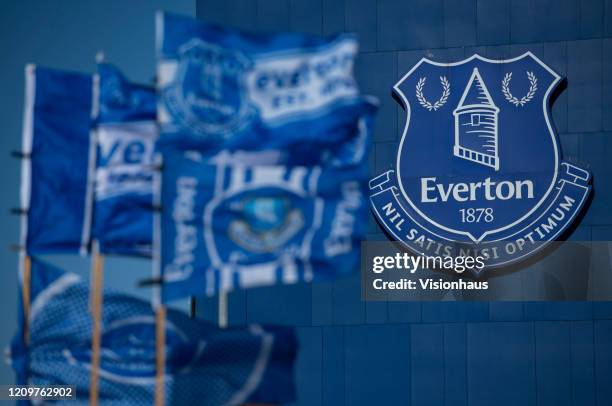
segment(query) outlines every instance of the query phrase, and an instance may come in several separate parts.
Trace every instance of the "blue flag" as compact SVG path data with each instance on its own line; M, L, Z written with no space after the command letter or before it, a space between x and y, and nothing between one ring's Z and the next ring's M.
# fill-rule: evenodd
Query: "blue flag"
M256 326L220 330L209 323L192 319L180 312L169 310L167 314L166 335L166 405L196 404L205 406L234 405L247 402L280 404L294 400L293 366L297 349L297 341L293 329ZM32 271L32 300L29 324L30 341L26 350L20 331L13 341L10 357L12 366L18 375L18 383L41 386L54 385L76 385L77 402L69 399L66 404L87 404L89 397L92 323L88 308L89 286L76 275L64 272L34 259ZM155 384L155 319L149 303L107 289L104 294L104 304L102 326L99 396L102 405L152 405L154 396Z
M353 67L358 48L357 40L351 35L343 34L328 38L296 33L250 34L167 13L159 13L157 25L158 81L160 98L159 115L162 135L160 143L184 150L192 149L209 152L220 150L261 150L277 149L292 152L287 155L296 160L293 164L316 164L327 147L340 145L353 139L358 118L371 109L371 102L360 95L353 74Z
M156 277L161 278L161 303L191 295L212 295L222 290L327 279L348 273L357 268L360 242L365 235L365 228L359 220L368 216L364 195L367 172L366 159L377 101L359 94L353 73L358 41L353 36L344 34L327 38L297 33L251 34L171 14L159 13L157 24L158 79L160 136L157 146L164 160L158 199L163 209L155 226Z
M91 216L91 201L92 193L89 178L94 169L90 167L90 156L95 152L90 134L93 109L93 81L92 76L28 65L26 69L26 86L22 151L25 155L22 164L21 206L27 213L22 216L21 243L29 254L62 253L85 253L89 247Z
M111 65L104 63L98 65L99 85L99 112L96 131L97 145L97 155L93 236L99 243L101 253L147 256L151 255L153 209L152 204L152 185L155 142L157 135L156 113L157 101L154 88L140 86L128 82L118 70Z
M165 302L190 295L212 295L221 290L329 279L352 272L358 268L360 243L366 232L367 203L364 197L364 183L368 170L361 165L313 167L270 165L246 166L237 164L213 165L177 154L165 155L161 189L162 210L158 227L154 232L161 236L161 262L157 270L163 280L161 287L161 301Z

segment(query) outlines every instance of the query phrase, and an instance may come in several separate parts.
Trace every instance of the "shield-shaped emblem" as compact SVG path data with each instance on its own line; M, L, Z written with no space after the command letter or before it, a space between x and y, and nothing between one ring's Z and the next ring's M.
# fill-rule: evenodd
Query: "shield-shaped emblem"
M245 96L245 74L253 64L243 53L222 48L194 38L179 48L179 61L177 79L162 91L163 101L174 122L190 133L203 137L225 139L244 129L251 121L254 109Z
M243 203L242 207L245 219L251 226L252 230L257 230L261 232L269 231L282 225L286 218L290 202L285 198L263 197L254 197L246 199Z
M292 253L304 250L309 241L306 237L313 224L307 220L314 218L317 208L312 204L303 204L304 196L311 192L306 188L312 186L299 181L304 174L299 170L292 170L284 168L272 168L263 166L250 168L244 167L234 167L232 171L222 171L212 192L213 198L207 201L204 211L204 236L208 255L214 267L250 265L257 254L258 262L276 261L281 252Z
M301 211L292 207L291 199L287 197L264 196L247 196L229 204L236 212L237 219L230 222L228 232L229 238L242 248L248 251L257 253L272 252L285 244L304 228L304 220ZM282 195L289 195L284 190Z
M541 241L550 241L560 234L580 208L588 192L589 173L579 168L562 162L561 150L550 113L550 98L562 78L530 52L516 58L507 60L492 60L476 55L462 61L451 63L439 63L423 58L394 86L394 91L402 103L407 115L405 127L398 151L396 169L378 177L372 181L374 211L390 232L409 245L417 234L452 243L468 243L482 248L492 241L532 240L535 248L522 250L520 255L509 255L489 263L494 265L513 261L542 246ZM558 194L567 181L578 187L570 198L573 202L568 210L562 205L565 194ZM549 226L548 215L558 208L564 209L563 220L554 220L555 226ZM396 229L398 221L416 226L408 236ZM394 201L393 207L384 205L391 197ZM543 234L541 224L546 224L547 232ZM391 221L396 212L402 214ZM391 194L379 193L391 190ZM391 209L397 211L385 215Z

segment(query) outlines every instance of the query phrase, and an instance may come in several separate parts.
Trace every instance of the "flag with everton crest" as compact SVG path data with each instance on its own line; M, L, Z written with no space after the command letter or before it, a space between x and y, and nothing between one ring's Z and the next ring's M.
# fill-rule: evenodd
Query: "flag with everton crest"
M153 157L157 135L156 111L157 101L154 88L134 84L127 81L118 69L107 63L102 63L98 65L99 87L99 111L96 130L97 148L95 183L95 205L93 223L93 237L99 242L100 252L105 253L144 256L151 256L153 205L152 204L152 182L154 170Z
M294 33L252 34L198 21L192 18L159 12L157 19L158 88L160 100L159 119L162 135L160 144L183 150L195 149L210 154L220 150L283 150L291 164L312 164L318 162L327 149L352 141L356 135L355 126L359 117L371 110L371 102L359 94L353 72L353 67L358 48L357 38L346 33L327 38L311 35Z
M367 154L377 102L359 93L352 71L359 44L353 36L343 34L328 38L298 33L251 34L171 14L159 13L157 25L158 81L160 136L157 146L163 157L161 184L156 186L161 210L155 223L156 276L161 282L159 302L163 303L186 296L208 295L239 288L331 279L355 271L358 267L360 243L366 232L362 219L367 217L367 205L364 197L367 175ZM239 153L264 154L276 152L270 160L256 159L249 162L236 159Z
M187 296L204 294L213 295L221 291L269 285L327 280L353 272L358 268L360 241L365 237L367 210L364 189L367 169L360 165L302 167L298 166L270 165L212 164L182 155L169 153L164 156L161 190L162 211L155 234L160 236L161 255L157 270L162 279L161 303Z
M26 76L21 178L21 207L22 211L21 244L28 254L71 253L86 253L89 247L92 204L91 197L92 157L95 153L91 135L92 121L96 108L95 80L89 75L29 65L26 68Z
M165 405L183 405L196 404L205 406L236 405L247 403L286 404L295 399L293 370L297 349L297 340L293 328L254 325L237 328L220 329L210 323L192 319L181 312L168 309L166 327ZM51 385L69 385L75 388L75 399L66 400L66 404L89 404L92 320L89 314L89 285L77 275L65 272L34 258L32 265L31 297L32 301L28 324L30 339L27 347L23 341L23 330L16 334L8 357L17 375L17 383L45 387ZM150 405L154 403L156 366L155 347L155 317L149 303L111 290L104 290L102 323L99 380L99 400L102 405ZM20 330L25 321L20 320Z

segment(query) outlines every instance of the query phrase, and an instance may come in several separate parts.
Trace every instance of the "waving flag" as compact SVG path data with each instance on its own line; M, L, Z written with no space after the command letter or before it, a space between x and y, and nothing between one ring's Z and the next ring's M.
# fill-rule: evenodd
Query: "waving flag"
M161 230L155 230L161 237L161 262L158 270L162 278L161 301L165 302L190 295L213 294L220 290L328 279L354 271L358 267L360 242L366 231L362 219L367 217L367 204L364 198L364 182L367 172L362 166L325 167L271 166L212 165L178 155L166 154L164 162L161 193L162 211L159 223Z
M22 162L21 204L23 210L21 243L29 254L60 253L85 253L89 247L91 216L91 199L92 193L89 180L91 174L90 159L94 150L91 134L91 118L95 111L94 81L92 76L28 65L26 69L26 83L23 140L24 158Z
M279 149L301 151L298 155L288 154L293 158L316 160L327 146L336 146L349 141L357 134L354 128L358 118L370 108L370 103L359 94L353 74L353 67L358 48L357 41L353 36L344 34L329 38L296 33L250 34L167 13L159 13L157 22L158 82L160 97L159 119L163 135L159 141L184 150L195 149L208 152L222 149L235 150ZM296 164L312 164L307 161Z
M257 326L221 330L208 323L191 319L182 313L170 310L167 314L166 333L166 405L198 404L206 406L235 405L247 402L280 404L292 401L294 397L293 368L297 347L296 337L292 329ZM26 351L21 332L15 336L10 356L12 366L16 371L19 383L41 386L54 385L76 385L77 403L70 399L67 403L87 404L89 397L91 346L91 320L88 309L89 292L88 285L75 274L66 273L35 259L32 271L32 302L29 322L30 340ZM155 323L153 314L149 303L109 290L104 293L104 308L102 324L99 397L102 405L152 405L155 388Z
M263 165L308 166L331 166L335 167L348 166L367 166L367 156L374 126L374 116L378 108L378 103L375 99L367 97L359 109L363 113L352 123L347 123L345 130L350 131L353 135L344 142L333 144L324 144L312 142L306 142L287 146L281 149L244 150L240 149L235 151L221 150L212 155L195 150L187 150L188 155L206 160L210 163L219 164L237 164L250 166ZM157 143L157 150L163 154L181 151L181 140L171 139Z
M152 226L152 189L154 144L158 134L156 119L157 99L153 88L136 85L128 82L116 68L111 65L104 63L98 66L100 90L99 95L99 111L96 134L98 148L97 155L94 220L93 235L100 243L100 252L106 253L151 256Z
M367 172L366 159L377 101L360 95L352 72L358 45L354 36L344 34L329 38L295 33L251 34L170 14L159 13L157 25L158 79L160 136L157 146L164 159L160 186L156 186L162 211L155 224L156 277L161 279L161 303L189 295L211 294L238 288L328 279L351 272L357 268L360 242L366 231L359 220L368 216L363 194Z

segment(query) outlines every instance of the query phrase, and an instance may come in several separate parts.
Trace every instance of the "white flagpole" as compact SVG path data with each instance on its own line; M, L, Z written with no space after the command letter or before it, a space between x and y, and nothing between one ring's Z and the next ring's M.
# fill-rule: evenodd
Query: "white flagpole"
M97 241L93 241L92 248L92 272L91 276L92 280L91 289L91 311L93 320L92 339L91 373L90 386L90 405L95 406L98 404L98 391L100 360L101 332L102 303L103 301L103 257L99 252L99 245Z
M28 254L27 249L28 210L31 202L31 158L33 134L35 94L36 84L35 65L28 64L25 68L25 87L21 160L20 216L20 236L19 269L21 280L23 314L24 318L23 333L23 338L26 345L28 345L30 337L29 326L29 320L31 300L31 258Z

